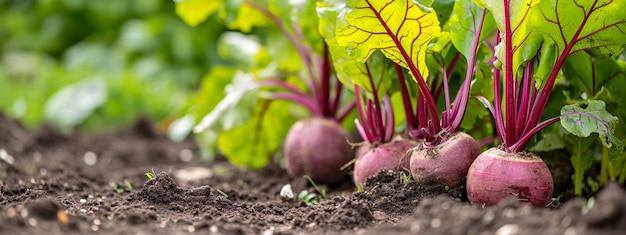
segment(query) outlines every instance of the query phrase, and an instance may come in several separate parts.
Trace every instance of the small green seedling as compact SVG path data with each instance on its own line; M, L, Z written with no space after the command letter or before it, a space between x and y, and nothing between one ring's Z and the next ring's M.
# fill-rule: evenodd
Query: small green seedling
M110 182L109 185L113 190L119 194L121 194L125 192L125 190L117 185L116 183L112 182Z
M132 185L128 180L124 180L124 185L125 183L126 188L129 192L132 191L133 191L133 189Z
M303 202L308 206L315 205L319 204L319 200L316 194L314 193L310 193L310 192L306 190L303 190L299 193L298 198L299 200Z
M409 183L411 179L411 175L409 174L404 173L406 172L401 172L400 181L403 184L407 184Z
M304 177L309 181L316 191L320 194L321 198L324 198L326 195L326 191L324 189L320 189L310 176L306 175ZM301 193L302 195L302 192Z
M361 185L357 185L357 192L363 192L363 186Z
M145 177L146 176L148 180L151 180L155 178L153 173L147 172L149 173L145 173Z
M223 191L219 189L217 189L217 192L226 198L228 198L228 195Z
M450 189L451 188L447 185L446 186L445 184L444 189L447 193Z
M594 207L596 202L594 197L590 197L583 205L581 209L582 209L582 214L586 214Z
M133 189L132 185L128 180L124 180L124 184L125 188L113 182L110 182L109 185L113 190L119 194L121 194L125 192L131 192Z

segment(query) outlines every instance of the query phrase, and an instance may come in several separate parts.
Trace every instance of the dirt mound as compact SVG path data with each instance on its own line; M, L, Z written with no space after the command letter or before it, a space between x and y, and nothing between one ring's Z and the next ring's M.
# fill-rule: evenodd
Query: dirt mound
M342 184L330 187L319 185L329 193L315 205L307 205L297 198L289 199L280 196L281 187L289 183L295 195L304 190L310 193L320 194L306 179L289 177L281 167L275 164L257 171L245 171L234 167L221 158L210 164L199 161L198 149L193 140L175 143L153 131L149 121L143 120L123 130L95 133L62 133L47 127L36 130L29 130L0 114L0 149L14 161L0 160L0 234L86 234L93 233L116 234L186 234L193 232L220 234L410 234L614 234L626 230L626 195L618 183L609 184L592 200L577 198L549 208L535 208L511 199L491 208L481 208L468 204L464 187L448 188L437 185L418 185L401 173L385 171L368 180L367 185L362 192L357 192L348 177ZM147 172L159 172L151 181L145 176Z

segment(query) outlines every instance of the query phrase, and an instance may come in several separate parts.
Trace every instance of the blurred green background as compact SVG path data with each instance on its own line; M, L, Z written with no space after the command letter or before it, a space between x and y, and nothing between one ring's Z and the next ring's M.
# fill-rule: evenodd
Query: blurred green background
M0 111L13 118L19 119L28 127L34 127L47 123L63 129L81 128L87 130L98 130L123 126L141 116L149 116L164 127L185 112L204 75L208 73L213 65L223 63L218 59L215 41L224 30L216 19L210 19L194 29L187 25L175 14L175 3L169 0L0 0Z

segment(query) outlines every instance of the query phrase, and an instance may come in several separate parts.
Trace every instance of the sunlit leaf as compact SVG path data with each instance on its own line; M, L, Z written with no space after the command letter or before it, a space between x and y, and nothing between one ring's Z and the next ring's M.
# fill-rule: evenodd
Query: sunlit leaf
M248 35L237 32L224 32L218 40L218 52L222 59L233 61L234 63L247 71L255 65L257 55L261 50L262 48L257 37L253 35Z
M509 5L510 16L510 25L512 32L512 47L514 51L512 64L513 74L517 71L520 65L525 62L536 56L537 51L541 45L543 39L541 35L535 32L528 26L529 22L529 17L533 12L533 7L539 0L517 0L513 1L491 0L476 0L477 3L487 8L491 13L501 34L505 32L505 19L506 17L504 5L506 1ZM505 38L502 37L503 41L496 47L496 55L499 61L504 63L505 57Z
M561 110L561 124L566 130L575 135L581 137L587 137L594 133L598 133L601 141L605 146L610 147L615 144L617 148L623 148L622 142L613 135L619 119L606 111L605 103L603 101L593 100L589 100L587 103L587 107L582 107L578 104L566 105Z
M226 94L221 101L215 105L211 112L205 115L200 122L194 128L194 132L201 132L207 129L211 128L221 120L228 122L231 119L226 116L229 113L240 103L249 92L258 86L254 83L250 74L238 73L233 79L233 83L226 87ZM229 127L236 126L236 124L226 124L222 123L224 129L229 129Z
M333 65L338 78L347 88L352 89L354 83L369 92L373 91L370 81L370 75L373 78L380 95L386 92L390 85L391 81L389 73L392 69L387 71L389 66L385 63L385 58L380 54L377 56L372 56L368 59L367 63L361 62L350 56L345 48L338 45L335 32L337 17L340 11L345 8L345 4L340 2L335 4L328 2L318 4L317 9L319 20L319 31L324 38L327 44L333 60ZM381 79L384 77L388 77L388 79Z
M245 3L246 0L229 0L224 3L218 14L220 18L223 22L226 27L232 30L238 30L245 33L249 33L253 27L258 26L267 26L272 24L271 20L270 20L264 15L256 9Z
M174 0L176 3L176 14L180 16L187 24L194 27L203 22L212 14L218 9L221 4L222 4L223 0Z
M611 57L620 54L624 49L624 44L626 44L626 14L623 13L626 8L626 1L606 0L584 0L572 1L542 0L536 6L539 10L531 15L530 24L534 30L542 33L546 39L554 42L559 55L564 53L571 53L582 50L592 48L597 48L603 53ZM571 51L565 52L571 46Z
M287 118L289 115L289 103L280 101L275 101L261 100L256 106L253 117L247 122L240 126L221 133L218 138L218 145L220 149L233 165L256 169L267 165L271 158L273 153L276 152L281 142L285 137L289 127L295 120Z
M364 63L375 50L381 50L386 57L406 68L414 65L424 79L428 78L429 73L425 62L426 52L425 48L432 39L440 35L441 31L436 14L433 10L425 12L416 4L408 0L387 0L383 1L361 0L354 6L350 6L342 11L337 20L337 41L340 46L347 47L351 56Z
M57 126L66 128L73 127L81 123L92 114L95 110L106 102L107 98L107 91L104 83L97 79L87 79L74 84L72 84L56 92L45 104L44 113L46 120Z
M464 0L462 1L457 1L454 7L454 14L450 17L448 25L451 39L456 48L468 59L473 53L473 40L476 34L477 28L481 21L483 9L479 7L470 0ZM489 36L496 30L496 26L490 14L485 16L479 42L482 42L485 38Z

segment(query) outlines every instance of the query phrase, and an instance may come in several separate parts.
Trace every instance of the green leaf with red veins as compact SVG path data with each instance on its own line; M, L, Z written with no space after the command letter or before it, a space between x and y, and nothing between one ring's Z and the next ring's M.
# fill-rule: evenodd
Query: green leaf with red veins
M512 62L512 67L514 74L523 63L535 57L543 39L541 34L535 33L529 26L529 19L533 12L534 6L540 0L512 0L508 1L498 0L478 0L477 3L488 9L492 15L501 34L505 32L505 16L504 2L510 2L510 24L512 32L512 48L514 52ZM503 35L503 40L496 48L496 56L501 63L504 64L505 56L505 40Z
M623 149L623 145L619 139L613 135L619 119L606 111L606 106L603 101L595 100L587 100L587 107L582 107L578 104L566 105L561 110L561 124L566 130L575 135L581 137L587 137L594 133L598 133L603 144L608 147L615 145L617 149Z
M591 48L598 48L602 53L612 57L621 53L624 49L626 42L626 14L623 13L626 8L626 1L620 0L579 0L575 1L565 0L543 0L536 5L537 10L531 17L531 27L535 30L542 33L547 40L554 42L559 56Z
M473 40L476 34L476 30L481 20L483 9L470 0L456 1L453 9L454 13L449 20L448 25L452 42L462 55L468 58L473 55ZM497 28L493 19L490 14L487 14L483 23L480 41L482 42L485 38L490 36Z
M354 84L365 89L370 94L373 90L369 81L370 74L374 80L375 84L381 84L377 87L380 98L387 91L391 84L392 79L380 79L384 77L390 78L395 76L394 70L389 68L385 62L385 58L380 54L372 56L367 60L368 66L363 62L358 61L347 53L349 52L345 48L338 45L335 33L337 18L340 11L346 7L344 3L333 1L327 1L323 2L319 2L317 6L317 11L319 19L319 29L320 33L325 40L332 57L333 64L336 74L339 79L347 88L352 89Z
M337 20L337 41L339 45L348 48L350 55L361 62L365 62L375 50L380 50L388 58L404 67L415 66L423 78L427 79L429 74L425 61L427 44L434 38L440 35L441 31L436 13L432 10L425 12L417 5L409 0L360 0L353 6L349 6L340 13ZM411 76L421 76L415 74Z

